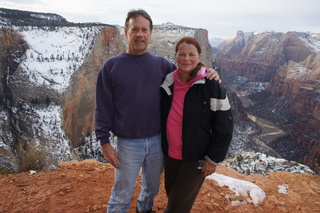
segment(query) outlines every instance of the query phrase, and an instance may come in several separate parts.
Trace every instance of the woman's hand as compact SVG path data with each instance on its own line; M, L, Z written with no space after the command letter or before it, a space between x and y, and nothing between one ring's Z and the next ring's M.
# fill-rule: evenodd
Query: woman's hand
M207 68L208 73L207 77L208 79L218 81L220 84L221 82L221 81L220 77L218 73L215 69L211 68Z
M205 160L202 170L202 173L203 171L205 177L210 175L214 173L216 170L216 166L218 166L211 163L207 160Z

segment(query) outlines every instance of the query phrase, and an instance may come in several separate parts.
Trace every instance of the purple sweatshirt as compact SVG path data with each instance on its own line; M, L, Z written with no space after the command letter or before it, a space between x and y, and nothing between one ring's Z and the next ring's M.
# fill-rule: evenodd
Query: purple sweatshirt
M116 136L129 139L133 139L150 137L161 133L160 114L160 87L166 75L176 69L176 66L162 57L156 56L148 52L142 55L131 55L124 52L117 56L107 59L102 66L98 76L96 90L95 126L96 137L100 140L101 145L109 143L110 131L112 131Z

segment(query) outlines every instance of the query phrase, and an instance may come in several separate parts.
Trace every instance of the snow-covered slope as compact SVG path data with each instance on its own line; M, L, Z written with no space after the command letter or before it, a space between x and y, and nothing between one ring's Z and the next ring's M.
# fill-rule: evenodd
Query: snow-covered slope
M32 83L38 86L41 85L54 89L61 93L64 91L69 84L70 79L73 74L82 64L84 59L89 53L92 47L96 34L101 32L101 27L66 27L56 28L56 30L52 30L32 27L24 27L24 29L21 33L25 40L28 44L29 48L25 54L24 59L21 63L21 74Z

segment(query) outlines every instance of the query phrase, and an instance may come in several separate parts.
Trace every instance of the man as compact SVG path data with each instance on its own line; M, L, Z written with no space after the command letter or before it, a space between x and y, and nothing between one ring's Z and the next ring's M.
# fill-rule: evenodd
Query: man
M160 178L163 168L163 156L161 148L160 105L160 86L165 76L169 73L176 69L176 66L162 57L156 56L148 52L148 44L150 43L153 26L151 18L144 10L131 10L128 13L125 23L125 35L128 41L127 51L105 61L98 75L96 93L95 126L96 135L100 142L105 159L115 167L115 178L111 196L108 205L108 212L125 212L130 207L130 203L137 177L142 167L142 183L141 192L139 196L136 212L153 213L154 198L158 192L160 183ZM112 147L109 140L110 134L111 130L117 137L117 142L116 149ZM211 70L214 75L210 78L218 77L215 71Z

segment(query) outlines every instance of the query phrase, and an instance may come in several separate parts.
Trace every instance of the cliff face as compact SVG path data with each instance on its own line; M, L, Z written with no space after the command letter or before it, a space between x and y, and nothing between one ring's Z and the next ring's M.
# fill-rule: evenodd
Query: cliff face
M17 145L20 129L16 124L19 118L16 114L14 108L14 98L13 91L10 86L10 76L14 74L15 71L19 65L19 58L24 54L28 47L24 40L17 32L6 29L1 29L0 32L0 97L0 164L8 167L9 168L16 168L17 165L14 153L18 146ZM18 133L13 135L12 132Z
M121 36L117 28L105 28L96 36L94 45L91 52L85 60L81 67L77 71L73 78L71 80L70 85L66 90L64 98L64 113L63 111L64 128L69 137L72 142L74 147L77 147L85 142L85 137L89 136L94 131L93 116L94 115L96 82L97 76L102 63L108 58L116 55L125 50L125 47Z
M299 63L291 61L287 65L283 66L278 70L277 75L268 88L271 94L269 99L275 102L285 102L288 104L281 106L287 106L284 110L300 115L301 119L294 122L290 131L290 136L292 140L296 140L298 145L306 149L309 153L304 159L307 165L319 174L320 172L320 92L319 88L320 76L320 51L319 53L310 55L304 61Z
M298 146L297 149L304 149L307 153L303 154L305 163L318 173L320 173L319 166L320 127L319 112L319 99L320 95L319 86L320 76L319 72L320 55L319 57L320 44L315 37L305 33L289 32L285 34L281 33L268 32L255 35L252 33L244 33L240 31L234 39L226 41L218 47L219 51L214 62L223 70L223 74L228 77L224 80L239 94L243 94L244 86L247 89L245 94L255 98L251 102L250 112L273 122L284 130L289 136L292 142L288 147L294 149L292 146ZM250 92L250 86L258 82L266 82L267 86L263 93ZM280 145L279 140L267 143L275 145ZM246 79L247 83L243 84L239 83L239 79Z
M297 62L301 61L311 54L317 52L311 47L305 44L313 40L308 34L292 32L284 34L282 33L268 32L255 35L252 33L244 33L239 31L234 39L225 42L218 46L218 53L215 60L215 63L220 66L229 73L239 76L244 76L253 81L268 82L275 76L276 70L290 60Z

